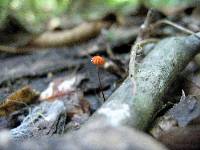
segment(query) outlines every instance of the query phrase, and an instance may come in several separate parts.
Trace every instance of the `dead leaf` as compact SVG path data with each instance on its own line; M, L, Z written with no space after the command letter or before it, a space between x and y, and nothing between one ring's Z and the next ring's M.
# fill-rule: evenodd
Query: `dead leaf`
M195 57L194 61L191 61L183 71L182 74L183 80L184 78L183 86L184 86L183 88L185 92L189 95L199 95L200 91L200 79L199 64L198 60L200 55L198 53Z
M165 115L161 117L158 119L157 120L154 126L150 131L150 133L153 137L157 138L161 136L160 135L164 132L166 132L176 127L177 127L177 123L169 114L165 114Z
M200 116L200 101L199 101L195 98L197 97L191 96L184 97L182 95L182 97L179 103L174 106L174 107L170 109L169 114L177 121L179 126L181 127L185 127L189 124L195 119L199 118Z
M40 100L45 101L43 100L51 101L60 100L64 102L66 109L67 116L71 119L76 115L90 114L90 104L83 98L83 94L80 90L76 89L78 88L78 86L85 77L84 75L78 74L79 75L64 77L66 78L59 78L51 82L46 90L43 91L40 96Z
M161 142L165 145L171 150L199 150L200 148L200 127L199 125L197 126L190 126L183 128L176 128L162 134L158 139Z
M150 131L150 132L155 138L159 138L162 134L164 134L169 131L175 129L179 127L179 128L186 127L192 125L200 125L200 101L195 97L197 96L188 96L186 97L183 92L183 96L181 98L180 102L176 104L164 115L158 119L157 120L154 126Z
M77 89L77 85L84 79L84 76L79 74L79 75L64 77L65 78L60 78L56 79L50 83L46 90L43 91L40 95L40 100L45 100L52 101L64 96L73 94L76 90Z
M65 126L65 130L67 133L67 131L79 129L81 125L85 123L89 118L89 115L85 113L84 114L74 115L70 122Z
M8 97L0 106L0 116L6 116L22 107L26 106L27 105L34 102L37 98L38 97L38 93L32 89L28 86L27 86L20 89L9 96Z

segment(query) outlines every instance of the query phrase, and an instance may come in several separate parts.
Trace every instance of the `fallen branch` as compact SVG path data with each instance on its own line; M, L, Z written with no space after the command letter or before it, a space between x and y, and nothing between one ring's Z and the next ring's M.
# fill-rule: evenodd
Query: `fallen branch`
M59 46L70 45L79 42L87 40L99 34L102 28L103 28L107 27L111 25L111 23L102 21L96 21L98 22L85 23L78 26L70 30L68 30L57 32L47 32L42 34L31 41L30 40L30 44L34 46L45 47L54 47Z
M134 86L132 81L129 76L120 87L112 94L104 105L95 113L91 119L87 124L91 124L93 120L97 120L101 119L103 124L110 124L116 126L126 125L138 128L143 130L147 128L149 124L148 123L152 121L154 112L159 109L160 100L164 95L170 84L174 81L176 77L189 61L198 51L200 47L200 40L196 36L193 35L186 37L171 38L165 39L158 43L156 47L144 58L143 62L138 65L136 69L137 70L135 75L136 83L136 91L134 96ZM130 71L135 69L129 68ZM133 72L129 72L130 75Z
M105 41L101 41L100 44L98 44L89 48L88 52L83 53L83 55L90 53L94 53L102 51L104 51L107 47L105 43L108 42L108 43L111 47L112 48L129 43L135 39L137 35L138 31L138 28L135 27L126 29L122 28L112 28L107 31L106 29L106 34L111 34L112 34L112 38L111 40L106 37L105 37ZM13 47L4 45L0 45L0 50L1 52L12 53L26 53L31 52L38 51L38 49L33 47ZM46 48L39 49L40 51L43 50L48 50L47 46ZM73 43L74 42L70 43L73 44ZM106 36L108 35L104 35ZM52 33L53 35L53 32Z

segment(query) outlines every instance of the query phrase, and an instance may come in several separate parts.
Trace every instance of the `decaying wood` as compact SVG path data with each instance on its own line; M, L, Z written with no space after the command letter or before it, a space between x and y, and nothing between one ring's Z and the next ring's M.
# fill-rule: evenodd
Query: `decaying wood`
M35 138L40 137L51 136L54 134L62 134L64 130L66 117L65 111L65 107L63 102L61 101L56 101L52 102L44 102L42 103L38 106L33 109L30 113L23 121L20 126L11 130L10 129L11 138L17 141L22 141L28 138Z
M136 93L134 96L134 86L132 80L128 77L118 89L111 95L107 101L95 114L88 123L89 124L94 120L103 119L102 124L112 124L113 126L117 126L126 125L138 128L143 130L147 128L149 123L153 118L153 113L159 108L159 104L161 99L164 95L170 84L174 81L176 77L189 61L198 51L200 47L200 40L196 37L192 35L192 36L165 39L158 43L156 47L152 50L136 68L136 73L135 77L136 81ZM131 70L131 68L128 69ZM128 73L131 74L131 72Z

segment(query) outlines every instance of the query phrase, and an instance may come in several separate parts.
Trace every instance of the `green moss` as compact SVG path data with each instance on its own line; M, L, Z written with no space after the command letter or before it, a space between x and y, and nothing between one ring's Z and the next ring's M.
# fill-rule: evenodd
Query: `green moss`
M2 28L4 24L6 18L8 14L8 9L10 1L11 0L1 0L0 5L0 28Z
M42 31L44 27L44 23L50 18L56 16L58 16L62 14L67 11L69 0L28 0L24 1L18 0L13 0L10 5L11 13L30 31L34 32L38 32Z

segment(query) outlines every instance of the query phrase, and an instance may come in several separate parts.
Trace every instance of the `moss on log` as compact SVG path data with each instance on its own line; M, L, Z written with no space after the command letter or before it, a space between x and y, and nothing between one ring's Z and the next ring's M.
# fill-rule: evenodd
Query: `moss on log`
M135 77L136 83L136 87L130 76L126 79L120 87L109 97L107 101L91 118L87 124L90 124L92 121L100 119L102 120L102 124L110 124L114 126L128 125L139 129L144 130L148 127L150 121L152 121L152 117L156 110L158 110L161 99L164 95L166 91L171 84L176 78L180 72L197 52L200 50L200 40L193 35L185 37L174 37L165 39L159 42L155 48L149 53L137 67ZM133 70L130 67L129 70ZM134 91L136 92L134 96ZM131 72L128 73L131 74Z

